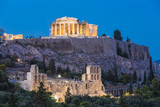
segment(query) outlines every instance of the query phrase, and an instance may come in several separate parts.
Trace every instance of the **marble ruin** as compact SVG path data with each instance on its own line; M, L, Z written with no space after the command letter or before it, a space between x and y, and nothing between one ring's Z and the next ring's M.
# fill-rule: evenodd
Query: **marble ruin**
M50 37L59 36L64 36L79 37L85 36L88 37L97 37L97 27L99 26L92 24L88 24L88 22L84 21L80 22L77 18L69 17L61 17L63 18L59 18L50 25L51 29L50 30Z
M87 66L86 69L86 73L82 75L82 80L68 79L57 78L55 79L47 79L47 75L43 73L39 73L39 70L37 65L31 65L30 72L27 73L27 80L23 81L23 85L21 85L25 90L32 91L32 90L37 91L41 81L42 83L43 81L44 86L48 92L52 92L52 97L54 97L57 101L62 102L66 101L65 100L65 96L68 86L70 89L70 93L73 95L82 95L97 96L101 96L106 95L105 92L105 88L101 80L101 68L98 66Z
M9 34L5 33L3 29L1 27L0 29L0 42L7 40L12 40L19 39L23 39L23 34L19 34L15 35L13 34Z

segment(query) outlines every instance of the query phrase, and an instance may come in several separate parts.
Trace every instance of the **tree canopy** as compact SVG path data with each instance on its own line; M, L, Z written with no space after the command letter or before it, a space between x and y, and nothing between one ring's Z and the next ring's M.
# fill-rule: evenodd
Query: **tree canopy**
M114 39L122 41L123 39L121 35L121 33L117 28L114 32L114 36L113 37Z

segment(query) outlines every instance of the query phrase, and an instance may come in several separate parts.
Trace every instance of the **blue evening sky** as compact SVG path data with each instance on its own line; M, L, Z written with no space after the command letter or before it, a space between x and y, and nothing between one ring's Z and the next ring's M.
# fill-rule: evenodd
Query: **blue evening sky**
M84 20L92 24L98 25L98 35L101 36L104 32L108 36L113 36L113 32L116 28L120 30L125 41L127 36L131 39L132 42L142 45L145 45L149 47L150 52L153 59L154 60L160 59L160 4L160 0L0 0L0 28L4 29L6 33L20 34L24 34L24 38L27 36L34 35L35 37L42 36L49 36L49 24L50 24L58 18L66 16L78 18L80 21Z

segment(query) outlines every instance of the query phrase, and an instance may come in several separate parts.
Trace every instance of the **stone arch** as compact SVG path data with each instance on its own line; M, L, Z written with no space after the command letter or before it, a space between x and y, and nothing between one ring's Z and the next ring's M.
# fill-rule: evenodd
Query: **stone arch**
M94 75L94 80L96 80L96 75Z
M91 69L91 73L93 73L93 68L92 65L90 71Z
M35 65L35 71L36 75L38 72L37 71L37 67Z
M102 85L101 88L102 92L104 90Z
M86 83L86 88L87 90L88 86Z
M75 84L75 89L77 89L77 84Z
M97 67L97 74L99 71L98 72L99 68L100 67Z
M94 73L96 73L97 69L96 65L94 68Z
M35 75L35 83L37 83L37 75Z
M91 74L91 80L93 80L93 74Z
M41 82L41 75L38 76L39 82Z
M63 102L63 100L61 96L58 100L58 102Z
M42 80L44 83L45 78L43 74L42 76Z
M87 73L85 76L85 80L88 80Z
M99 75L97 75L97 80L99 80Z

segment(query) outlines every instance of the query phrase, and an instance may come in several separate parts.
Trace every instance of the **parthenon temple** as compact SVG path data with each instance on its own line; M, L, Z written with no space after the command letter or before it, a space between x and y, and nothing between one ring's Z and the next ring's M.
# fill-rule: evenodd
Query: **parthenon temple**
M97 37L97 27L99 26L92 24L88 24L88 22L84 21L80 22L77 18L69 17L61 17L63 18L59 18L50 25L51 29L50 27L50 37L57 36L65 36L78 37L82 36L93 37Z

